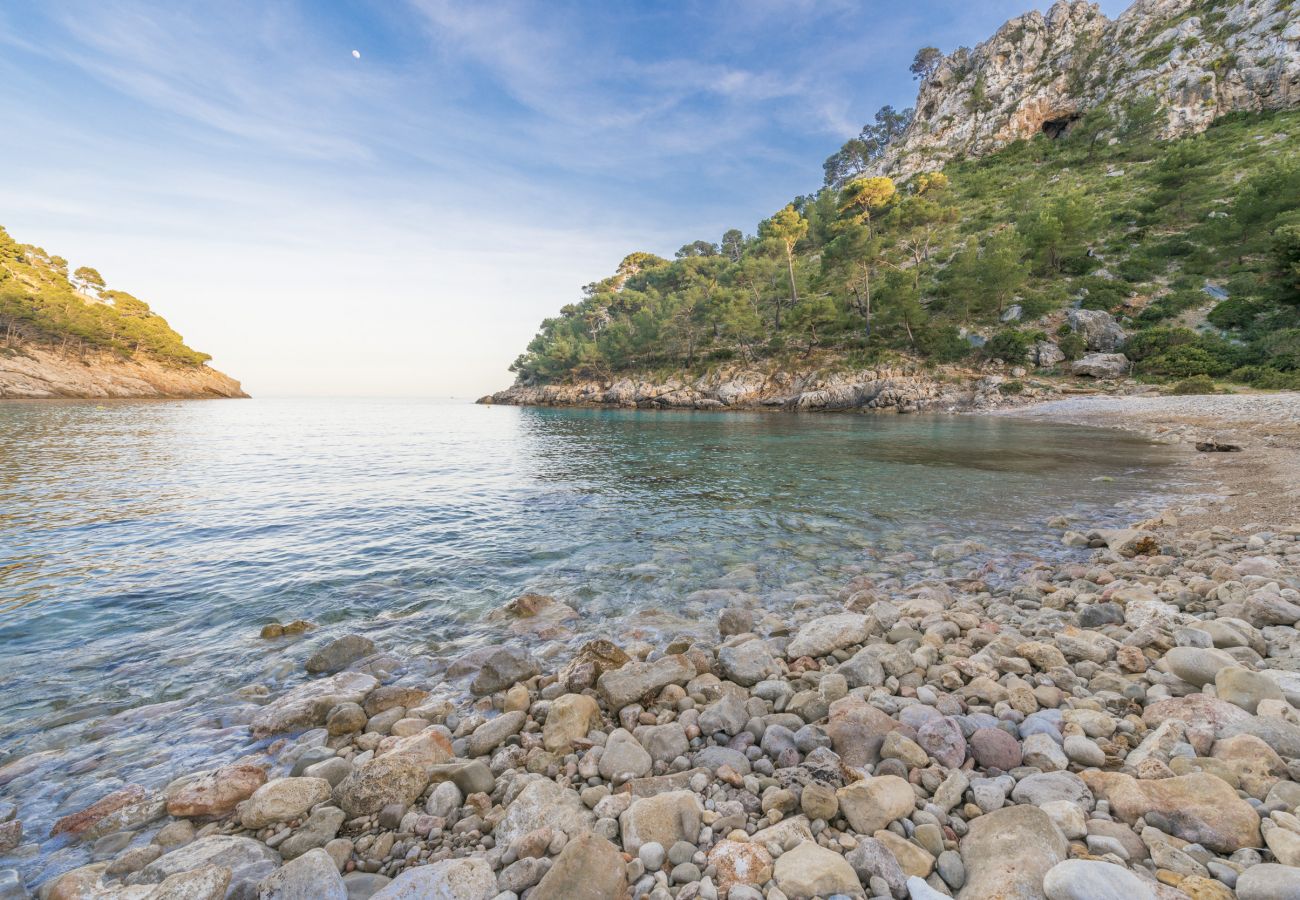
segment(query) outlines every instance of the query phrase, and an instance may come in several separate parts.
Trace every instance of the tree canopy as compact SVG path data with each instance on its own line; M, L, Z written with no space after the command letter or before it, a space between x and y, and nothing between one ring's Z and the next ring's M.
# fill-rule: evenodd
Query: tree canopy
M152 311L148 304L128 293L110 289L98 271L82 265L69 278L67 261L30 245L18 244L0 227L0 348L15 349L28 342L58 346L66 352L107 351L126 356L141 354L172 364L195 366L210 360L209 355L192 350L161 316Z

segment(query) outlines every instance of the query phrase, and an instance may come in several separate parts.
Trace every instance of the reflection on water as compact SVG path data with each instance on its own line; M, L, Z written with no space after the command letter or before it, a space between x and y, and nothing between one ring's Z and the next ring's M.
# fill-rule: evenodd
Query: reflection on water
M528 588L560 596L595 621L644 608L680 609L690 591L727 584L769 599L833 588L893 554L914 551L928 568L932 546L974 538L997 553L1042 549L1044 521L1071 508L1097 522L1129 515L1165 462L1160 449L1128 435L991 418L678 413L496 408L443 401L304 401L0 404L0 752L5 760L53 746L65 773L45 801L53 809L70 789L119 777L160 784L212 754L232 753L246 744L234 691L255 681L278 688L300 675L307 645L283 652L256 638L261 623L299 618L362 630L400 654L444 652L491 637L481 613Z

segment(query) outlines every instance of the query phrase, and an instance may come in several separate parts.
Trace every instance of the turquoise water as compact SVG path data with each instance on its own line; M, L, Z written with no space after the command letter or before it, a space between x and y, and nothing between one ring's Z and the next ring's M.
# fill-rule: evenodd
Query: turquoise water
M1140 438L1104 431L981 417L852 416L526 409L428 401L255 400L243 402L0 403L0 765L35 751L53 751L33 773L0 785L0 798L18 803L30 837L42 842L52 819L132 780L151 785L246 750L249 702L235 692L254 682L276 691L302 678L302 662L317 643L344 630L362 631L416 667L495 637L480 616L526 589L552 594L576 607L593 629L654 609L689 623L714 621L717 603L690 593L719 586L746 590L777 610L793 596L833 590L863 571L898 580L986 566L1007 572L1028 553L1064 553L1043 524L1061 512L1078 513L1090 524L1125 521L1146 508L1169 469L1165 451ZM262 623L302 617L325 626L304 642L272 645L257 638ZM70 862L78 851L47 843L38 858L21 860L25 873Z

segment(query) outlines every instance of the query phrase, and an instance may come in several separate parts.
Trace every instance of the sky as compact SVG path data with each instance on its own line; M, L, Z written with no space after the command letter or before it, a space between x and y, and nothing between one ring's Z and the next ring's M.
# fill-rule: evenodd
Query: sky
M609 275L629 251L664 254L696 239L715 240L731 226L747 231L796 196L820 187L822 161L886 104L910 107L917 91L907 67L921 45L950 50L982 41L1010 16L1050 5L1029 0L720 0L716 2L489 2L485 0L224 0L220 3L123 0L11 0L0 5L0 114L0 222L14 238L99 270L111 287L138 295L255 396L477 396L509 385L509 367L544 318L581 297L581 286ZM1128 3L1105 0L1102 10L1116 16Z

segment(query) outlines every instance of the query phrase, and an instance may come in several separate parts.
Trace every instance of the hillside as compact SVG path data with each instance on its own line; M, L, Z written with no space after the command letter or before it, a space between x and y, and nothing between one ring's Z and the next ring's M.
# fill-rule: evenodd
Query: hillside
M83 266L70 273L67 261L30 245L18 244L0 227L0 399L100 397L246 397L236 381L206 365L210 357L192 349L148 304L128 293L109 289L97 270Z
M1300 387L1300 112L1264 107L1300 102L1300 92L1287 82L1300 70L1300 35L1282 2L1218 4L1212 13L1193 15L1205 3L1140 2L1110 25L1089 4L1061 4L1013 21L966 58L1022 62L1024 77L1003 79L992 110L975 111L940 171L916 167L938 151L905 150L935 132L925 110L951 108L968 88L942 74L953 60L918 53L921 115L884 108L873 124L826 162L826 185L777 211L750 235L739 230L684 245L671 261L645 252L630 254L612 276L585 287L582 298L550 318L513 366L518 383L497 402L532 402L539 390L565 385L612 385L620 380L693 383L734 369L898 371L954 364L978 377L988 371L1109 377L1133 373L1144 379L1174 381L1201 376L1271 388ZM1042 22L1049 35L1063 33L1062 16L1082 33L1131 36L1125 52L1145 60L1164 54L1168 28L1142 18L1158 14L1178 32L1213 27L1216 40L1256 62L1237 72L1251 92L1215 90L1216 105L1194 123L1185 112L1189 97L1177 79L1117 75L1091 108L1080 100L1061 127L1002 142L993 118L1010 121L1042 107L1034 84L1059 82L1077 67L1071 54L1006 55L996 50L1025 22ZM1265 67L1256 46L1272 47L1285 58Z

